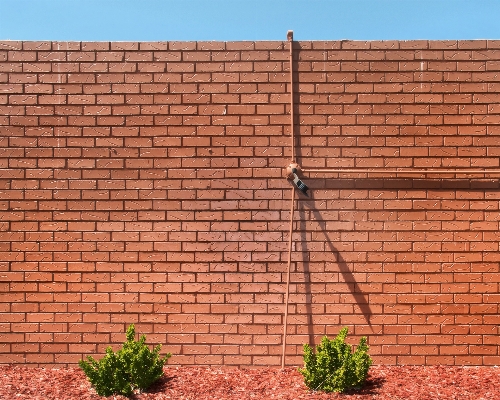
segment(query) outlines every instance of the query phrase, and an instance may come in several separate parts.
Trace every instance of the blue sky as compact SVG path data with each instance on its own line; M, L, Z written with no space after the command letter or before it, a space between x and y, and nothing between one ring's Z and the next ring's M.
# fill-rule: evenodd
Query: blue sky
M0 40L30 40L127 41L218 40L222 41L245 40L286 40L286 30L294 30L294 40L327 40L350 39L354 40L467 39L500 39L500 0L0 0Z

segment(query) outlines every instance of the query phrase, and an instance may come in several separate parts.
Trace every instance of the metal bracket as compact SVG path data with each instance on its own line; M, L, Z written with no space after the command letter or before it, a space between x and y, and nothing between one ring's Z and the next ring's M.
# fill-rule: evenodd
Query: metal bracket
M295 185L304 195L308 196L307 191L309 189L307 185L298 177L297 173L300 169L300 165L293 163L287 167L287 178L292 180Z

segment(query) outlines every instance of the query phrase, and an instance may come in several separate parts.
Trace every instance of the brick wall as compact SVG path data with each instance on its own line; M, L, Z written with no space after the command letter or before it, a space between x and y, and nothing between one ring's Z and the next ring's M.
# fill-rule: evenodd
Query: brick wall
M165 43L11 42L0 42L0 363L73 364L87 354L102 354L107 344L121 344L127 324L136 323L137 330L172 353L171 364L280 365L291 188L283 173L290 160L290 88L288 42L171 42ZM311 198L301 197L296 207L286 364L301 365L302 344L316 342L325 334L335 335L342 326L349 326L353 343L366 334L375 362L389 364L499 364L499 179L441 177L384 179L376 175L307 174L302 176L311 189ZM500 41L415 41L373 42L331 41L327 42L295 42L295 107L298 163L303 167L500 167Z

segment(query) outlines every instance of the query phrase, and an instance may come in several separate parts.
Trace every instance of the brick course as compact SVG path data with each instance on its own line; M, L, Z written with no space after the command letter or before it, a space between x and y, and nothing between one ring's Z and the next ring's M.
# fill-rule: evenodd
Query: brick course
M156 43L32 42L6 41L0 45L0 363L25 363L33 365L74 364L87 354L100 355L109 344L121 344L127 324L136 323L138 331L174 354L171 364L219 364L245 366L280 365L291 185L284 177L284 168L291 162L288 42L170 42ZM342 326L349 326L353 343L366 334L376 363L498 365L500 185L498 179L443 176L389 179L373 174L346 175L310 173L303 176L313 195L300 198L295 213L286 364L301 365L302 344L320 341L321 335L335 335ZM302 168L345 167L500 168L500 41L472 41L359 41L294 42L296 154Z

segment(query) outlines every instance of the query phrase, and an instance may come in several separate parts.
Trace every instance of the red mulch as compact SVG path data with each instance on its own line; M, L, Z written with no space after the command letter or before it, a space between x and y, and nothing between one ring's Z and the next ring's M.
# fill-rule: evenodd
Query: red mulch
M461 399L487 400L500 399L500 368L493 367L407 366L371 366L366 385L361 390L345 394L330 394L309 391L296 368L287 368L283 370L275 368L251 369L212 368L206 367L166 367L164 377L145 393L135 395L131 397L138 400L155 399L195 400L256 399L282 399L293 400L340 399L344 400L365 399L416 400L439 399L456 400ZM50 369L3 365L0 369L0 399L61 400L69 399L90 400L104 399L95 393L80 368ZM125 400L124 396L111 396L107 399Z

